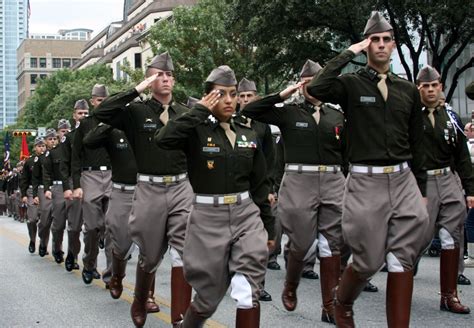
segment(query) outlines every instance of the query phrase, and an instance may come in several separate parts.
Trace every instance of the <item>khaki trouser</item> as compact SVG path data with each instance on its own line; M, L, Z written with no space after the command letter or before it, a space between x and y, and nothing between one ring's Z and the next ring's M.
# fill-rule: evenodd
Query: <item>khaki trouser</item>
M283 230L288 236L290 240L290 251L297 260L302 261L308 260L318 247L320 257L329 257L340 254L340 249L343 244L341 225L343 191L345 178L341 172L285 172L282 181L279 196L279 213Z
M38 187L38 193L40 212L40 219L38 225L38 235L40 239L40 246L47 247L49 240L50 233L50 229L52 222L52 200L46 199L44 192L44 187Z
M34 242L36 238L37 228L39 219L39 215L40 213L38 209L38 205L34 204L33 200L32 189L31 187L27 189L27 224L30 240Z
M342 224L344 239L351 248L353 256L353 269L358 272L361 278L368 278L375 274L386 262L390 272L400 272L412 270L415 263L426 245L424 240L429 227L428 213L415 179L410 169L406 169L399 172L384 174L376 174L350 173L346 182L344 194L344 206Z
M64 232L66 224L66 202L64 198L63 188L62 185L56 184L51 186L52 198L52 221L51 230L53 238L52 249L53 253L56 252L62 251L62 244Z
M173 266L182 266L182 261L186 223L191 209L193 196L193 191L188 179L174 183L151 183L138 181L135 192L129 222L130 235L133 241L139 248L139 264L145 272L151 273L155 271L161 262L163 256L169 245L174 251L171 253Z
M80 237L80 233L82 229L83 222L82 215L82 204L81 200L78 199L66 200L67 232L68 230L68 253L71 253L76 260L81 248ZM72 180L70 182L72 185Z
M466 214L466 205L462 189L456 177L451 171L446 174L435 176L428 176L427 186L428 210L430 224L428 232L425 238L425 246L429 245L436 231L439 231L439 235L441 242L442 249L451 249L460 247L461 232Z
M83 192L82 210L84 226L84 252L83 257L84 269L88 271L93 271L96 267L97 258L99 251L98 243L100 233L105 230L105 214L107 210L108 202L110 197L112 184L111 181L111 170L105 171L83 171L81 178L81 185Z
M268 255L267 242L268 236L259 215L259 209L249 198L240 203L229 205L215 205L194 204L187 226L184 253L184 273L186 279L196 292L193 301L193 305L199 315L208 318L215 312L230 284L232 289L231 296L237 303L238 308L252 308L258 301L261 286L265 276Z

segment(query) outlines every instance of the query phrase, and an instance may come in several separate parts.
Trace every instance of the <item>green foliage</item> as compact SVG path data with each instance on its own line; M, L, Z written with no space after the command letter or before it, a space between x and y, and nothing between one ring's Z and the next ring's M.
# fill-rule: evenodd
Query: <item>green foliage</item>
M178 7L173 10L173 15L171 19L158 22L152 29L148 39L155 54L167 51L171 54L175 68L176 84L174 92L176 98L181 101L185 101L188 96L201 97L203 90L203 83L213 68L222 65L229 65L235 72L238 79L245 77L259 79L251 69L252 57L252 51L233 30L226 28L225 19L230 7L223 0L203 0L193 7Z
M107 85L111 93L117 92L122 90L128 85L123 81L113 81L112 70L105 65L93 65L81 70L75 70L65 69L57 71L43 79L39 80L34 93L28 100L23 112L15 125L7 127L9 131L22 128L35 129L39 127L56 128L58 120L62 118L72 118L72 113L74 105L76 101L83 98L89 101L92 88L94 84L99 83ZM21 138L16 138L12 137L10 142L11 148L11 157L12 163L16 163L19 158L21 143ZM34 137L28 137L29 144L31 153ZM4 133L2 133L1 139L0 150L3 156L3 141Z

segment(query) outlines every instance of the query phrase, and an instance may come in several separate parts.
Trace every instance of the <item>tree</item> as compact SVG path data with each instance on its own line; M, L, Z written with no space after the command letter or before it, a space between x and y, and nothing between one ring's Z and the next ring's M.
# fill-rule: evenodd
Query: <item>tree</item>
M229 65L235 72L238 78L246 76L252 78L251 61L252 50L240 41L239 36L232 30L227 28L225 24L225 17L228 13L229 7L223 0L203 0L191 7L187 6L175 7L172 18L160 21L152 28L148 39L155 54L168 51L173 59L176 79L174 94L181 101L185 101L188 96L200 97L203 92L203 82L213 68L222 65Z
M93 65L81 70L75 70L65 69L57 71L45 78L38 81L34 94L28 99L23 112L15 125L9 126L8 130L23 129L21 128L35 129L39 127L56 128L58 120L62 118L72 119L72 111L76 101L83 98L89 101L91 91L94 84L99 83L107 85L111 93L122 90L127 86L127 82L123 81L114 81L111 69L104 65ZM11 143L11 157L13 163L19 159L21 138L12 138ZM35 137L29 137L30 150ZM1 151L3 154L3 142L0 146Z
M362 40L363 29L371 10L379 10L387 17L394 28L394 35L397 42L397 50L408 79L413 81L418 72L422 51L427 49L432 59L432 65L441 72L442 82L446 82L449 71L467 45L473 42L474 20L474 2L470 0L424 1L392 0L345 1L322 0L310 1L286 0L270 0L263 3L256 0L229 0L233 8L227 22L239 31L248 44L254 45L257 49L257 60L255 64L261 68L261 74L270 74L273 70L281 74L292 69L289 65L300 64L308 57L323 62L351 44ZM449 102L456 86L456 80L467 68L472 67L473 62L472 58L459 68L453 78L447 97ZM411 65L402 53L404 46L408 49L412 61ZM262 65L261 61L266 59L267 63ZM304 39L309 40L305 45Z

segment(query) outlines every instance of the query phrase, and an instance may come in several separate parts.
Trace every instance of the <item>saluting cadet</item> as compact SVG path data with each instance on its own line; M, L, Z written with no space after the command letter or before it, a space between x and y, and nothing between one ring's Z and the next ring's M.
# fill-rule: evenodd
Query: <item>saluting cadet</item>
M373 12L365 27L363 41L353 45L331 60L315 79L308 86L309 93L320 100L340 104L346 117L347 155L351 165L344 192L344 206L342 224L344 239L352 250L353 262L346 267L336 292L335 309L336 326L354 327L352 304L365 286L368 279L376 273L386 261L388 269L386 308L388 327L408 327L409 323L413 285L413 268L425 245L423 241L429 225L426 203L423 198L426 193L426 173L424 169L423 132L423 122L419 92L415 85L389 72L391 54L396 45L393 39L392 26L377 12ZM367 50L368 65L355 73L340 75L343 68L362 50Z
M171 320L174 325L180 321L189 304L191 296L191 288L184 278L182 256L187 219L192 205L192 189L186 173L186 158L183 150L165 150L157 146L153 140L155 132L177 117L188 111L186 107L175 102L172 93L174 83L172 59L166 52L153 58L146 72L147 78L133 89L111 96L104 101L95 113L98 119L124 132L135 154L138 171L137 183L129 223L132 240L138 245L140 251L136 277L134 300L131 307L132 320L136 326L142 327L146 320L147 302L156 271L169 244L172 264L171 281ZM132 101L148 88L151 88L151 98L143 101Z
M40 212L40 219L38 225L38 235L40 239L39 251L39 255L43 257L48 254L47 249L50 233L50 229L52 221L52 200L45 198L45 191L43 179L43 161L50 150L54 148L57 142L57 134L55 129L51 128L46 131L45 139L46 151L35 159L32 176L32 186L34 203L39 204Z
M257 134L249 126L232 120L237 104L237 82L233 71L227 66L220 66L212 71L205 82L205 96L190 112L179 117L163 128L155 138L159 146L169 149L181 149L186 153L191 184L195 193L193 209L188 220L184 252L184 263L185 277L195 290L196 294L180 327L202 327L204 323L216 310L218 305L231 284L231 297L237 301L236 328L250 328L259 327L260 309L258 301L260 289L265 275L265 269L268 255L267 242L273 247L273 240L269 241L256 205L261 206L268 198L269 186L266 174L265 159L258 143ZM267 231L273 231L273 221L266 221Z
M300 76L300 83L289 87L278 94L268 96L260 100L246 105L243 114L260 121L278 126L281 131L285 149L285 174L281 183L278 209L282 226L290 241L286 276L282 298L283 305L289 311L294 311L297 305L296 290L298 286L305 262L318 246L320 261L321 287L323 302L322 321L333 322L333 296L332 289L337 285L340 272L340 249L343 244L341 229L342 201L344 178L341 168L343 163L342 154L342 131L344 124L344 118L341 112L333 105L322 103L308 94L304 85L322 69L318 63L308 60L303 67ZM302 90L305 100L304 104L288 105L281 103L299 89Z
M35 138L34 147L35 154L31 156L26 160L23 168L23 172L20 178L20 187L22 202L27 205L27 225L30 241L28 248L30 253L34 253L36 249L36 240L37 228L39 217L38 204L34 202L32 186L32 180L33 168L39 157L46 149L44 138L39 136Z
M466 201L469 208L474 207L474 179L466 138L460 119L448 105L444 103L440 105L440 97L443 86L441 82L439 73L432 66L426 66L418 73L417 82L423 106L424 139L423 143L426 157L425 165L428 177L427 183L428 211L430 219L430 228L425 237L426 246L430 243L436 230L441 241L440 268L440 276L441 296L440 309L455 313L466 314L470 312L469 308L461 304L457 292L457 277L460 252L461 232L466 214ZM455 171L459 176L466 195L466 199L454 173Z
M64 135L60 141L62 145L62 158L60 162L60 169L62 184L64 192L63 194L66 201L66 214L68 222L68 254L65 261L65 269L69 272L73 270L79 270L79 266L77 263L77 258L81 247L80 238L80 234L83 222L82 217L82 209L81 200L73 197L72 185L73 185L71 173L71 165L72 145L77 128L80 124L80 121L88 115L89 111L89 107L87 101L83 99L75 101L73 113L74 129Z
M83 139L87 133L100 123L93 114L81 120L80 124L76 129L74 137L71 158L71 173L73 182L74 194L74 198L82 199L82 215L84 224L83 237L84 246L82 278L85 284L90 284L93 279L100 279L100 275L97 270L97 257L99 253L99 238L104 235L105 227L105 216L111 191L111 173L110 160L105 149L102 147L94 149L83 145ZM92 90L91 102L95 109L108 95L108 91L104 85L96 84ZM108 269L111 261L106 249L107 263ZM106 285L110 278L110 271L108 277L103 279Z
M114 128L102 123L100 123L86 135L83 141L84 145L91 148L104 147L110 157L112 169L112 182L113 186L109 204L105 219L109 237L111 238L112 246L112 274L109 285L110 293L113 299L117 299L121 296L123 289L122 281L125 276L125 272L128 258L134 249L128 227L128 222L132 206L132 202L135 189L137 172L135 157L130 145L123 131ZM154 289L155 285L153 281L150 288L149 297L146 304L148 313L160 311L159 307L154 300Z
M43 180L46 200L52 200L52 223L51 227L52 237L52 254L57 264L64 262L64 253L62 249L63 236L66 224L66 202L63 195L63 189L60 168L60 163L63 156L63 143L59 142L48 152L43 161ZM61 119L58 123L58 139L61 141L66 133L70 130L70 125L69 121L65 119Z
M275 149L272 134L269 125L253 120L242 115L238 112L233 119L233 120L247 125L253 129L257 134L259 144L264 154L266 162L268 183L272 186L274 185L273 170L275 162ZM255 82L244 78L239 83L237 88L238 96L238 108L240 111L244 109L247 104L257 99L258 99L257 90ZM260 214L263 221L275 221L275 217L272 213L272 204L276 203L272 188L269 189L268 201L264 202L261 207L262 210ZM271 295L263 288L261 289L259 300L262 301L272 301ZM268 239L275 240L275 232L270 230Z

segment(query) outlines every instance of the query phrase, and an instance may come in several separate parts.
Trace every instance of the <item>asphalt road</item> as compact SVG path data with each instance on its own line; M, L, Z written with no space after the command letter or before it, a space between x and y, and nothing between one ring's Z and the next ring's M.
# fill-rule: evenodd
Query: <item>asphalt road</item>
M86 285L82 282L80 271L66 272L63 264L57 265L50 255L41 259L37 254L29 254L27 250L28 238L26 225L5 217L0 217L0 327L133 327L129 312L132 299L137 253L134 254L127 268L124 292L120 300L113 300L101 281L95 279L92 285ZM281 306L280 295L284 279L284 270L267 272L266 287L273 297L273 302L261 303L261 327L335 327L319 321L321 304L319 281L302 279L298 292L299 298L298 307L295 312L289 313ZM419 273L415 280L411 322L411 327L474 327L473 315L457 315L439 311L439 259L425 256L421 262ZM386 273L378 273L372 281L379 287L379 293L362 293L355 305L355 319L358 327L385 327L385 289ZM170 327L169 305L170 293L170 262L167 256L158 270L156 281L156 291L161 309L159 313L148 316L146 327ZM235 318L235 303L227 294L218 309L206 327L233 327ZM474 309L474 286L459 286L459 294L462 301ZM98 268L103 269L105 265L105 255L101 249ZM474 280L474 269L466 269L465 275ZM282 258L280 264L284 268ZM320 271L317 264L315 270Z

